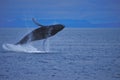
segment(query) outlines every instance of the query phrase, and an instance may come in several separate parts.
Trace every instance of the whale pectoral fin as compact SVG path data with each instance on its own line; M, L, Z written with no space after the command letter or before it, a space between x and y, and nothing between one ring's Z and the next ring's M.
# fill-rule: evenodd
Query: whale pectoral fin
M37 22L36 22L34 18L32 18L32 20L35 24L39 26L44 26L42 25Z

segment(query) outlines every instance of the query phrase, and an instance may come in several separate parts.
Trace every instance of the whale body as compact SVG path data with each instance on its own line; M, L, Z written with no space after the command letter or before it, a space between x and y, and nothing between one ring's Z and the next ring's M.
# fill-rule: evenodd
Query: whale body
M61 24L58 24L46 26L42 25L35 21L35 19L32 19L35 24L39 26L40 27L36 29L29 33L18 42L17 41L16 45L19 44L21 45L24 44L34 41L45 39L49 38L49 37L53 36L60 31L64 29L65 26Z

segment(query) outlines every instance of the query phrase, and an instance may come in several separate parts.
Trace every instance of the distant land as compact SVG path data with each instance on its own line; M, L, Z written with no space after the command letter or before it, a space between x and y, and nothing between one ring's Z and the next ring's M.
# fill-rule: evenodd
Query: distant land
M93 24L86 20L78 20L64 19L42 19L40 20L36 20L41 24L45 25L54 24L60 24L58 23L62 24L66 25L65 26L69 28L69 27L78 28L120 28L120 22L108 23L103 23ZM18 28L22 27L20 28L29 27L38 27L31 21L33 20L28 19L30 20L19 19L16 19L12 20L4 20L0 22L0 27L3 27L1 28L6 27L20 27Z

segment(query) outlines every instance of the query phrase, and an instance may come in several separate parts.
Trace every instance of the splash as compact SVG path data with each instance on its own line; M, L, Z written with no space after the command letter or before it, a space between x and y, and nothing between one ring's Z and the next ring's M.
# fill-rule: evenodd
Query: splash
M3 46L2 46L4 50L10 51L19 52L32 53L42 53L46 51L40 51L36 48L29 44L24 45L20 45L8 44L3 44Z
M49 39L45 39L43 42L43 46L42 46L44 51L49 52L50 50Z

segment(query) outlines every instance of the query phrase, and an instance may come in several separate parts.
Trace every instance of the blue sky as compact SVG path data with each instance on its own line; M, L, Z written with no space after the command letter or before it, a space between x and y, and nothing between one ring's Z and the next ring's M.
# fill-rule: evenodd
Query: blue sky
M4 0L0 1L0 26L16 26L21 23L22 24L21 26L25 25L26 23L29 25L31 25L30 19L31 20L32 16L33 17L40 21L45 20L50 20L52 19L51 23L59 23L58 20L64 20L64 21L68 20L65 24L69 24L69 20L71 20L74 22L73 20L83 20L92 24L98 24L115 23L120 23L120 0ZM48 23L43 23L46 24ZM15 25L12 25L13 24ZM79 27L79 24L78 25Z

